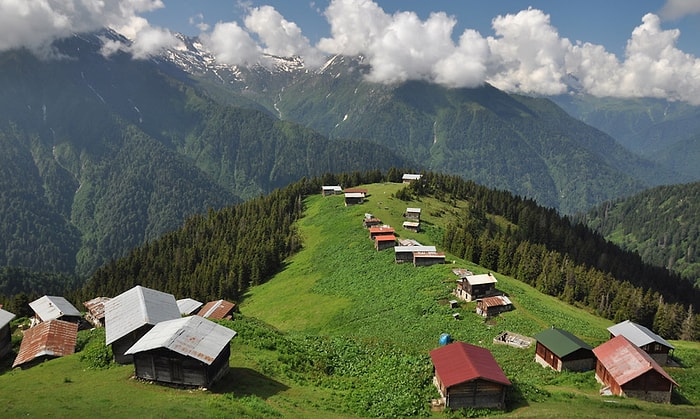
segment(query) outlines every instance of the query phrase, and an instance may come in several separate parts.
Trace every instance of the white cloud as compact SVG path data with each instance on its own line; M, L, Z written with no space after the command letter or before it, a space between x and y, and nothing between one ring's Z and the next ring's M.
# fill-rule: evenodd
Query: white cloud
M660 16L668 20L678 19L688 15L700 14L700 0L667 0L660 12Z
M262 50L255 42L246 31L235 22L219 22L214 27L213 31L209 34L202 34L200 37L205 45L210 49L218 61L230 65L253 65L261 62L262 58Z

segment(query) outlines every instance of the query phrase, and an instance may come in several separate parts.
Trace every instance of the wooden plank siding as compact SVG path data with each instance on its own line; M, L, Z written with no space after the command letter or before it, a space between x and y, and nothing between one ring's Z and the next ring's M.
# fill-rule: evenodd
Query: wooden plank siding
M469 408L467 407L478 408L492 408L503 409L505 406L505 386L500 384L480 379L471 381L453 386L447 389L445 395L446 405L452 409Z
M224 349L210 365L193 358L162 348L134 354L134 364L137 377L147 380L170 384L197 387L207 387L225 375L229 368L230 346L227 345Z

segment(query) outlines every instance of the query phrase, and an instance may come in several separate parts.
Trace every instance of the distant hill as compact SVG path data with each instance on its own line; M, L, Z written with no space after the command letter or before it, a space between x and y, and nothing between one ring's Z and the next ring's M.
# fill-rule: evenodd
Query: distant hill
M632 197L603 204L593 209L584 216L587 225L604 235L608 239L624 248L638 253L648 263L665 267L700 285L700 258L698 252L700 248L700 182L686 184L660 187L647 190Z

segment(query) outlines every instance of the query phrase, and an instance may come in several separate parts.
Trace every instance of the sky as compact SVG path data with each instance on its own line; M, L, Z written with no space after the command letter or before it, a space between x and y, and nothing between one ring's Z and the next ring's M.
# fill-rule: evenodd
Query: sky
M129 52L136 59L144 59L167 48L181 47L174 31L197 37L220 63L239 66L269 64L265 55L300 55L309 67L320 67L328 56L336 54L363 55L372 68L367 76L370 81L388 83L419 79L454 87L475 87L487 82L507 92L541 95L563 94L573 82L584 92L598 96L627 97L654 97L700 105L700 0L598 0L576 1L552 0L283 0L0 0L0 51L21 47L29 48L41 56L54 58L50 45L53 40L78 32L110 27L132 40L127 44L105 40L102 52L107 56L117 51Z

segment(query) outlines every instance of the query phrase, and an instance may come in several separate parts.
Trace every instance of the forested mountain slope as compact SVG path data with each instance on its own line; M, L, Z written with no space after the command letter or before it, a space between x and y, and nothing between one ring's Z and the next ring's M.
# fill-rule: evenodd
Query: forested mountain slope
M596 207L585 215L585 222L592 228L623 248L640 254L643 260L648 263L665 267L700 285L700 262L697 251L700 247L700 182L693 183L653 188L626 199L609 202Z
M43 61L23 50L0 53L0 163L3 176L0 180L0 266L22 267L32 271L50 271L86 275L107 261L123 255L133 248L181 226L186 217L264 194L301 178L336 171L405 166L409 163L383 147L359 141L329 141L318 133L273 117L266 112L220 105L181 80L187 79L185 72L176 77L160 72L161 66L153 61L133 60L129 55L118 53L108 58L101 56L99 34L73 36L55 44L62 57Z

